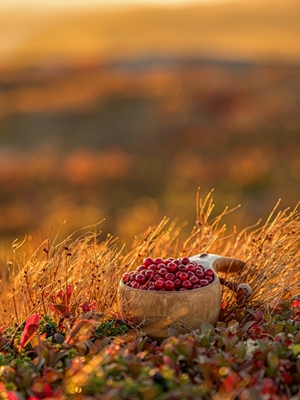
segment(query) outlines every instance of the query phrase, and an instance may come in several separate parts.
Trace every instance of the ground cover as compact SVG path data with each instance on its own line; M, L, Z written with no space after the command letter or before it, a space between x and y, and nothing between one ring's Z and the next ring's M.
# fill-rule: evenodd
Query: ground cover
M181 237L180 225L165 218L160 224L137 237L127 253L111 235L101 242L98 227L85 229L81 235L67 237L63 242L56 243L56 237L51 234L32 255L22 254L22 243L14 242L14 257L9 261L7 270L2 272L0 312L0 398L5 399L188 399L300 399L300 332L299 245L300 237L298 208L280 210L278 202L265 222L243 230L228 232L224 221L233 210L226 209L216 218L211 217L214 206L211 192L204 200L198 194L196 204L196 223L189 237ZM118 283L123 273L134 270L147 257L182 257L201 252L209 252L239 258L246 261L246 268L238 275L219 275L223 283L222 301L219 320L215 327L207 323L185 335L173 336L159 343L150 340L134 320L127 320L120 314L117 293ZM253 289L250 299L235 290L240 282L247 282Z

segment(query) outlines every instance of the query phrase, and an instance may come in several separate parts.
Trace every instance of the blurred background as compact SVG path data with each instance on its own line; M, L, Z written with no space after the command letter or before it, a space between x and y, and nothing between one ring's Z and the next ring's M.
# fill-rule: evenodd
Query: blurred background
M77 229L106 218L100 227L105 235L109 232L130 244L135 235L166 216L188 222L191 229L195 220L195 201L198 185L204 197L211 188L215 188L216 214L226 206L233 207L240 203L242 207L229 217L228 224L240 229L268 215L278 198L282 198L282 207L295 206L300 197L300 4L297 0L149 1L51 0L11 0L0 4L0 257L4 262L15 238L22 240L26 233L33 248L48 236L51 226L56 233L66 219L62 233L63 237Z

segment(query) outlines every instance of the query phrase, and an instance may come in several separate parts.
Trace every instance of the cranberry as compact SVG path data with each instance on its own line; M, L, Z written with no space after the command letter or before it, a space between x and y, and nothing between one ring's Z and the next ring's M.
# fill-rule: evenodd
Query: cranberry
M158 268L155 264L151 264L148 268L148 270L153 270L154 271L158 270Z
M212 269L208 268L207 269L206 268L204 272L205 274L205 275L214 277L214 271Z
M165 260L165 264L168 265L173 262L174 258L167 258L169 259Z
M163 277L165 277L166 274L168 274L168 272L166 268L160 268L158 272L160 276L161 275Z
M187 264L188 264L190 260L189 259L188 257L184 257L181 259L181 263L186 265Z
M194 285L198 284L199 283L199 279L195 276L193 276L189 278L189 281Z
M205 276L205 278L204 279L208 281L210 284L214 279L214 278L210 276Z
M167 280L174 281L175 277L175 275L171 273L167 273L165 276L166 281Z
M163 264L164 264L164 260L161 258L155 258L154 260L154 264L156 264L157 265L162 263Z
M145 274L144 274L147 279L151 279L155 274L156 273L152 270L146 270Z
M205 276L204 272L202 270L198 269L197 271L197 268L195 272L196 275L199 279L203 279Z
M188 274L184 272L180 272L179 277L180 280L183 281L184 281L188 280Z
M127 282L126 284L128 287L132 287L132 283L131 282Z
M132 273L131 276L131 280L134 281L136 280L137 273Z
M147 259L146 257L143 261L144 266L147 267L151 265L152 263L153 265L153 259L149 257Z
M182 284L181 280L179 279L175 279L174 282L174 286L177 291L179 288L181 288Z
M174 262L170 262L167 266L167 270L170 272L176 272L177 270L177 266Z
M140 272L140 271L145 269L145 266L143 265L139 266L138 266L136 270L136 271Z
M174 262L177 266L181 264L181 262L177 259L173 260L173 264Z
M195 272L196 270L196 266L193 264L190 263L186 265L187 270L190 271Z
M157 265L158 270L162 268L166 268L166 265L163 263L161 263Z
M205 279L200 279L199 284L202 286L206 286L210 283Z
M122 278L124 283L131 281L130 280L130 274L128 273L124 273Z
M186 291L187 289L182 287L182 288L179 289L179 291Z
M156 290L154 284L153 286L149 286L148 289L148 291L155 291Z
M191 289L193 285L192 284L189 280L185 280L187 281L182 282L182 287L189 290Z
M157 280L155 283L155 288L158 289L162 289L164 286L164 281L162 280Z
M175 277L178 278L179 278L179 275L183 272L179 271L178 271L175 273Z
M134 281L131 283L131 287L135 289L138 289L140 285L139 284L138 282Z
M178 266L178 271L186 272L187 271L187 267L185 265L181 264Z
M142 274L137 274L136 276L136 280L135 278L136 282L138 282L140 284L144 284L146 280L146 277Z
M168 291L173 291L174 289L174 284L171 280L167 280L165 283L165 289Z
M153 280L155 281L162 280L162 278L159 274L155 274L157 275L154 275Z
M165 290L167 289L163 288L158 291L167 291Z
M149 281L148 283L148 287L154 286L154 282L153 281Z
M141 285L139 288L139 289L144 290L148 290L148 289L147 285Z
M145 275L145 273L149 270L146 269L142 269L144 270L140 270L139 272L144 275Z
M193 289L198 289L202 287L198 284L194 284L196 285L193 285ZM148 290L150 290L149 288Z
M190 271L187 271L188 277L190 278L194 276L195 276L194 272Z

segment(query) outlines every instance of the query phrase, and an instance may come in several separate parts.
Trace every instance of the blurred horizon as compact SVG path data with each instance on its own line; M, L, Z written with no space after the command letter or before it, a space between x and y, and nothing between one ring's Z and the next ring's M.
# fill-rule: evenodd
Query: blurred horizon
M153 5L155 6L159 5L166 6L171 6L171 7L176 5L183 6L195 5L205 3L218 3L222 2L245 1L252 1L250 0L85 0L83 3L82 0L53 0L50 2L46 0L39 0L38 2L35 0L12 0L8 3L0 3L0 8L7 9L26 8L30 7L31 9L48 8L56 8L58 9L66 7L67 8L93 8L95 9L103 7L128 6L135 6L144 5L149 6Z
M282 207L294 207L300 199L300 114L300 26L299 22L300 4L297 0L274 1L268 0L219 1L162 7L158 5L118 6L100 9L91 7L47 10L40 7L35 13L30 9L0 13L0 262L6 258L1 246L7 247L17 236L20 240L26 234L35 238L34 243L47 236L53 223L55 232L67 220L63 235L106 218L100 229L130 243L136 234L159 222L163 216L190 222L190 229L195 219L195 198L199 185L204 196L210 189L215 188L216 214L226 206L233 207L241 203L242 207L229 217L227 226L241 229L268 215L278 199L282 197Z

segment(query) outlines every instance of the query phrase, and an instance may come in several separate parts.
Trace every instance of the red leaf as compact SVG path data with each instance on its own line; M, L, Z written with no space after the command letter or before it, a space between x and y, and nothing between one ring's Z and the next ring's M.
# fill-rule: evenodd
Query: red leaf
M24 329L22 333L20 344L20 348L23 349L26 345L36 333L38 331L39 327L39 315L37 314L33 314L32 316L27 319Z
M237 386L241 379L236 373L232 373L232 374L226 377L223 383L223 384L225 388L227 393L229 393L233 391Z
M8 400L19 400L19 398L14 392L10 391L9 392L8 390L7 395Z

